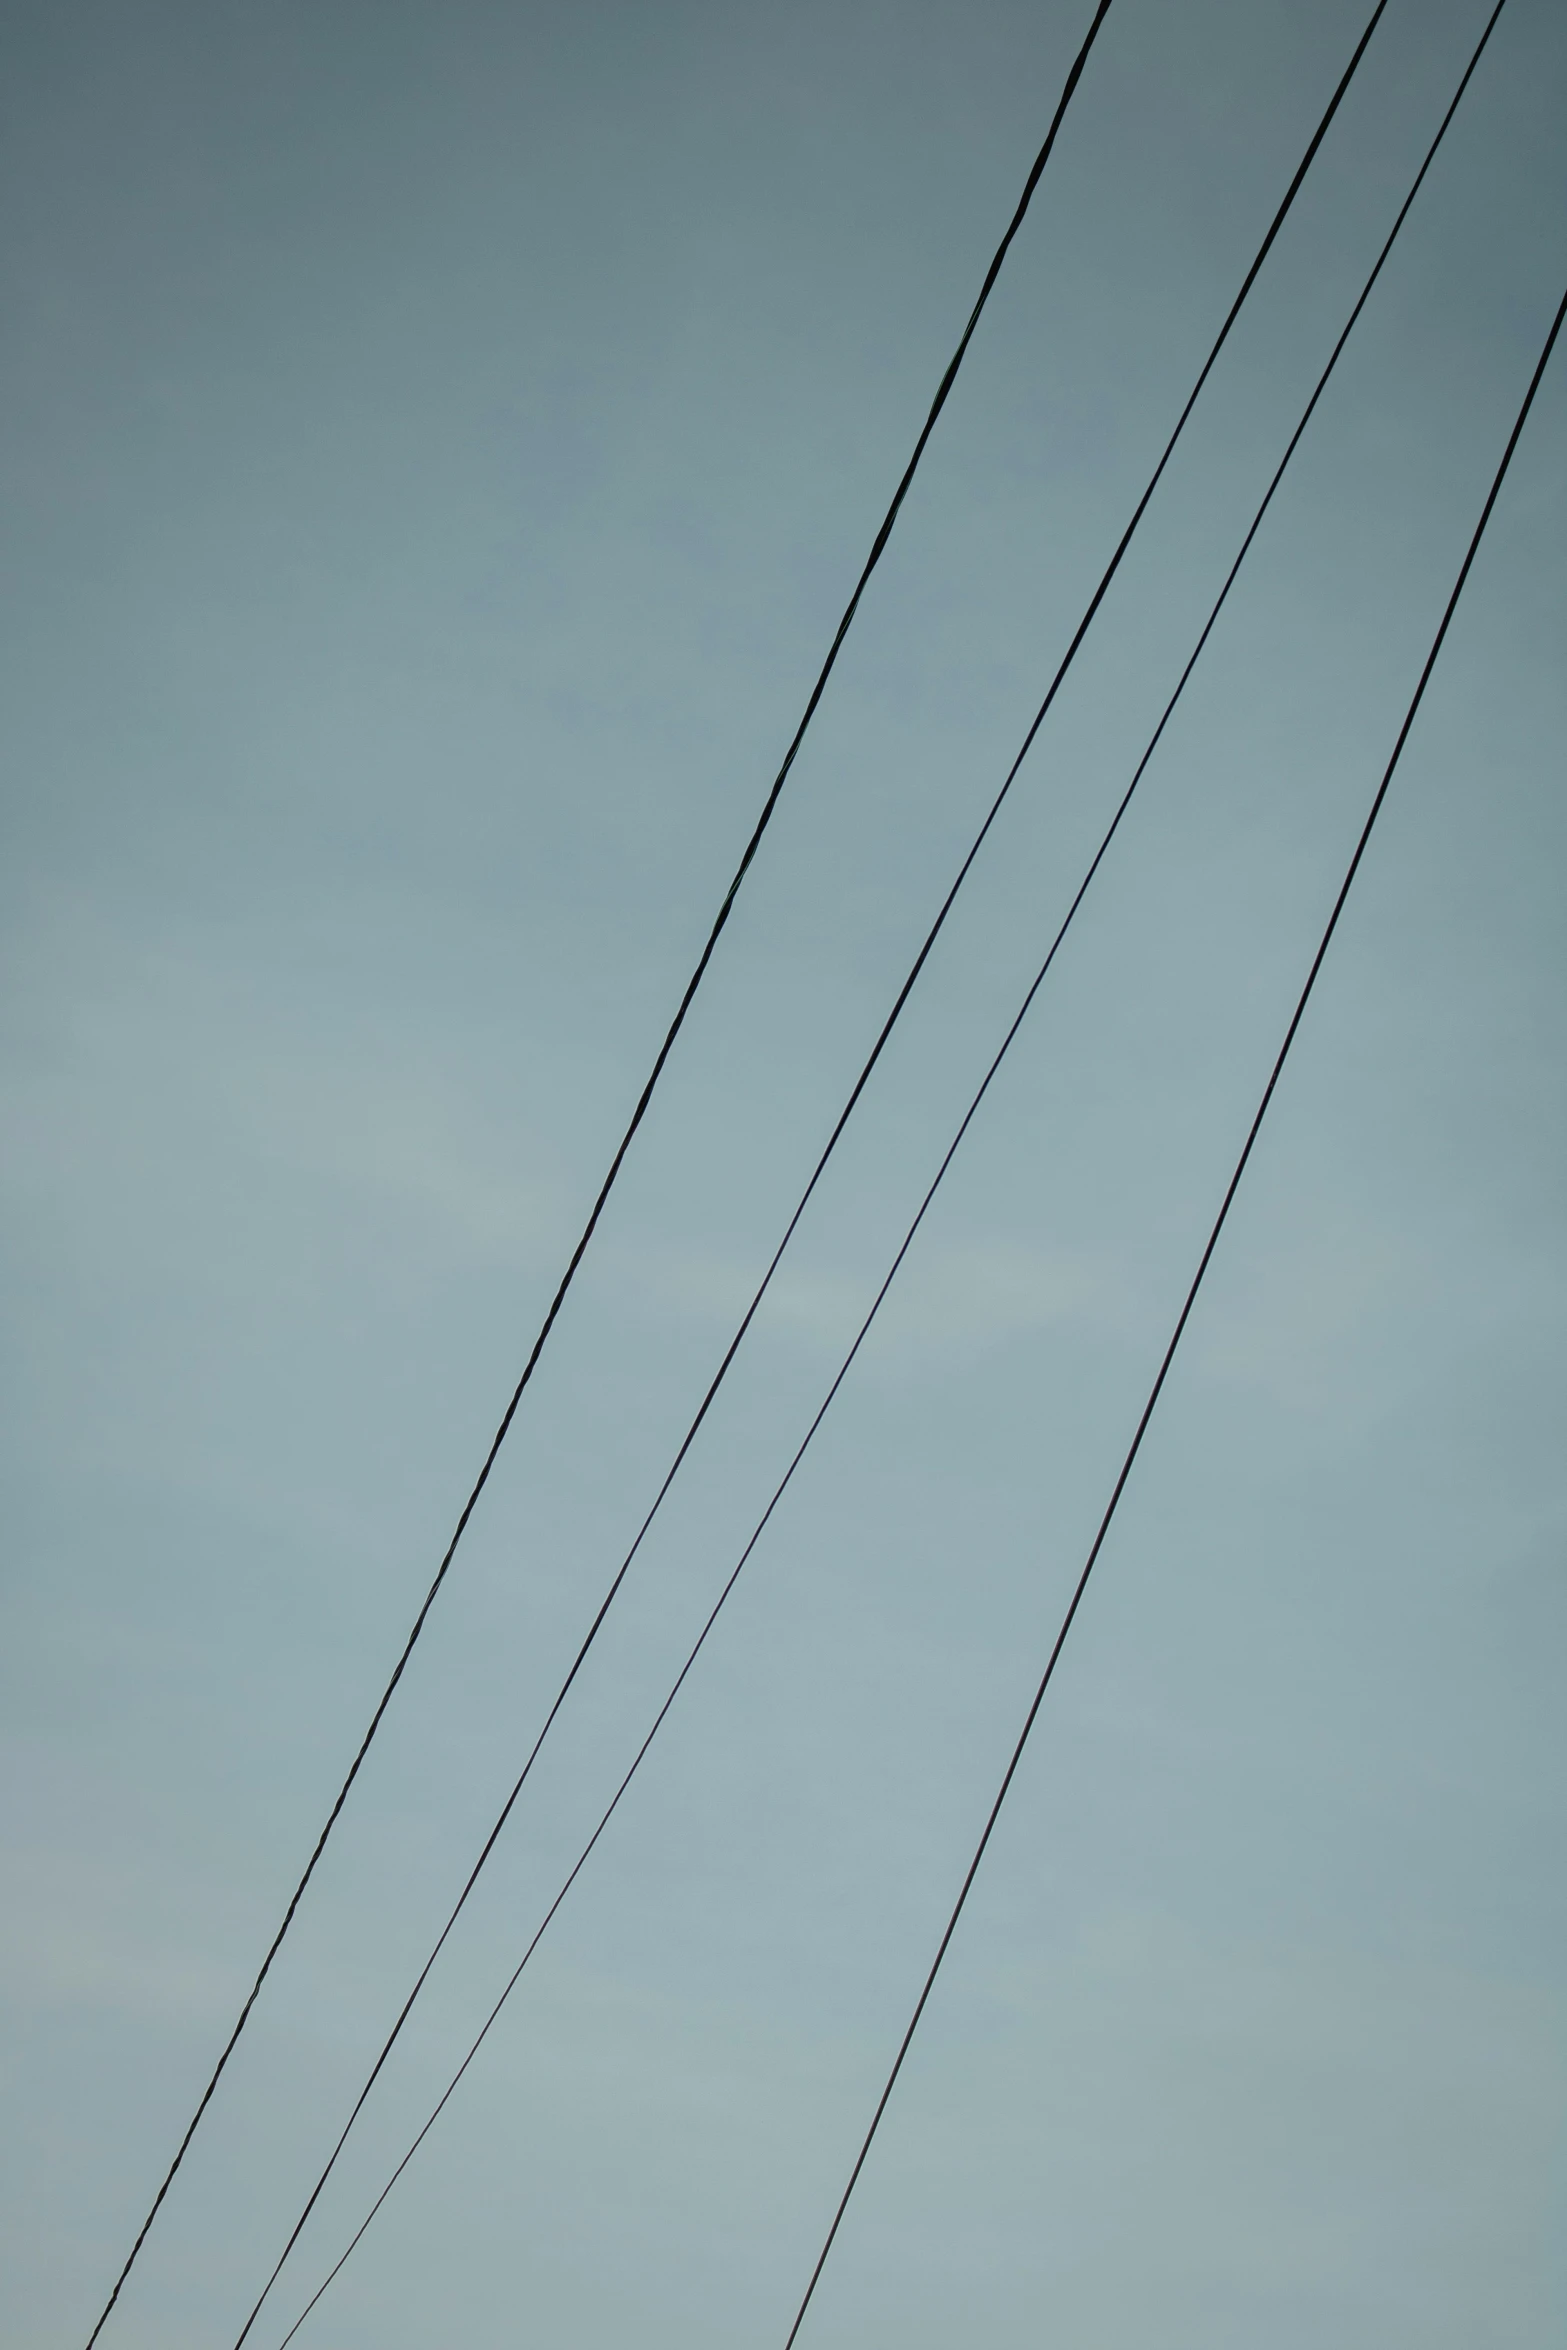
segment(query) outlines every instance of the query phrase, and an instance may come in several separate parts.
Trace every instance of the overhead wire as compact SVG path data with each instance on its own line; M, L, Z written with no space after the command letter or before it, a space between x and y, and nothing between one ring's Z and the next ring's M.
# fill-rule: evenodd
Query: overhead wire
M1045 1667L870 2123L783 2347L792 2350L949 1947L1036 1721L1053 1674L1119 1506L1449 630L1567 312L1567 292L1564 291L1219 1209L1054 1642Z
M606 1591L508 1796L357 2097L333 2149L236 2343L239 2350L322 2192L361 2111L480 1877L638 1552L691 1449L867 1084L1131 543L1210 373L1289 212L1387 5L1378 0L1180 413L1169 439L1064 654L1015 758L932 924L769 1262L633 1541Z
M704 1622L666 1697L600 1818L545 1913L508 1980L434 2107L400 2159L342 2254L281 2339L284 2350L348 2261L476 2058L546 1932L621 1803L846 1379L895 1281L937 1193L1046 979L1120 827L1204 650L1301 440L1392 251L1507 1L1497 0L1393 223L1273 473L1185 666L1023 1000L977 1088L885 1276L822 1401Z
M86 2342L93 2348L125 2285L246 2025L419 1639L596 1229L773 815L872 575L878 566L1013 241L1022 225L1113 0L1097 0L1093 15L1072 63L1046 134L1000 243L842 616L796 728L594 1201L427 1593L239 2013L118 2276Z

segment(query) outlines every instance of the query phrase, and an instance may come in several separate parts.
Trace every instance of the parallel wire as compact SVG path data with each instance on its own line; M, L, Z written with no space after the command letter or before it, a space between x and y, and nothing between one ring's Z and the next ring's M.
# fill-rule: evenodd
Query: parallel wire
M947 1924L783 2348L792 2349L873 2142L1041 1708L1058 1660L1116 1513L1428 685L1567 311L1567 293L1563 294L1403 721L1220 1207Z
M416 1619L233 2028L85 2347L91 2350L114 2308L227 2066L402 1677L596 1229L819 705L866 588L884 552L933 431L1052 151L1060 128L1113 0L1099 0L1009 224L985 274L980 291L837 629L825 661Z
M631 1546L614 1576L483 1847L381 2048L338 2139L234 2345L240 2350L328 2180L361 2111L492 1852L539 1754L633 1563L682 1466L747 1334L794 1234L1123 559L1212 370L1357 70L1388 1L1378 0L1251 264L1173 430L1024 738L1024 740L959 869L874 1044L753 1297L737 1328Z
M1507 2L1497 0L1392 226L1299 419L1186 664L1046 954L947 1149L869 1309L826 1394L721 1591L631 1763L449 2083L344 2250L283 2337L279 2350L285 2350L350 2258L472 2064L549 1927L620 1805L855 1361L977 1113L1027 1017L1128 810L1210 636L1298 446L1390 254Z

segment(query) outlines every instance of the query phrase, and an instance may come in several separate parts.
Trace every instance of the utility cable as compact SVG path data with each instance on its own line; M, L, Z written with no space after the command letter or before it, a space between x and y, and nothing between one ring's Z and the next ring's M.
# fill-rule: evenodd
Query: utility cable
M273 2270L236 2341L235 2350L240 2350L323 2190L361 2112L441 1951L481 1874L505 1826L554 1721L620 1588L628 1571L697 1435L704 1419L761 1304L804 1211L1007 792L1009 791L1025 756L1091 620L1126 549L1139 519L1151 496L1159 471L1162 471L1201 388L1201 377L1168 444L1157 472L1140 502L1132 523L1124 535L1106 574L1039 711L1036 716L1019 753L951 889L890 1014L845 1107L841 1114L804 1192L798 1203L764 1276L726 1352L664 1480L627 1554L611 1584L596 1616L541 1728L525 1762L430 1953L424 1963L400 2011L395 2020L346 2120L338 2141L336 2142L298 2218ZM1192 657L1157 731L1140 765L1113 823L1067 917L1056 943L1058 948L1126 807L1211 629L1279 480L1323 388L1320 382L1243 546L1220 598L1220 604L1216 605ZM1381 12L1381 6L1378 7L1257 258L1221 332L1219 343L1216 343L1203 372L1204 379L1225 337L1276 233ZM1368 284L1349 324L1352 326L1376 276ZM1350 330L1347 325L1327 371L1337 362L1338 353ZM1035 982L1035 989L1045 977L1043 970ZM1496 14L1499 14L1502 0L1497 3ZM1412 190L1409 201L1414 199ZM1056 948L1052 948L1051 960ZM1381 261L1376 265L1379 272ZM836 1382L832 1393L836 1393Z
M459 2085L629 1788L854 1363L980 1107L1022 1027L1114 839L1209 638L1300 441L1387 260L1507 1L1497 1L1395 220L1283 454L1189 658L1047 952L944 1155L878 1291L825 1396L713 1606L630 1765L453 2076L343 2252L294 2321L279 2350L286 2348L348 2261Z
M935 1982L1037 1718L1060 1655L1125 1489L1433 671L1567 311L1567 293L1564 292L1211 1231L1051 1650L1038 1687L783 2349L792 2350Z
M92 2350L132 2270L294 1920L301 1901L420 1637L774 813L865 591L883 553L1007 255L1021 226L1113 0L1100 0L1070 69L1045 138L836 630L799 721L430 1587L249 1992L122 2268L85 2345Z

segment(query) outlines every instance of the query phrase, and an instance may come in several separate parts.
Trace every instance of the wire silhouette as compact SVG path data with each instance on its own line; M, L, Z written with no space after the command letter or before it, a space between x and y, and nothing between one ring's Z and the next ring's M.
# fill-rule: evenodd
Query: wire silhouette
M1046 1666L784 2346L792 2350L945 1956L1123 1494L1305 1012L1445 639L1567 311L1567 293L1564 292L1214 1223L1047 1661Z
M1071 66L1045 137L830 645L801 717L441 1561L251 1988L122 2268L85 2346L93 2350L190 2146L296 1915L298 1908L401 1679L529 1385L780 798L869 582L880 561L979 322L1050 156L1112 1L1100 0Z
M344 2251L284 2335L284 2350L351 2257L467 2072L634 1779L848 1375L976 1115L1019 1033L1114 839L1211 634L1300 441L1381 273L1507 1L1497 0L1419 169L1273 475L1190 656L1045 956L951 1141L850 1348L622 1779L446 2088L391 2174Z
M639 1550L690 1450L765 1296L796 1229L1044 719L1109 588L1223 345L1300 188L1387 3L1379 0L1228 313L1161 456L1017 754L916 958L758 1286L645 1517L606 1593L509 1794L351 2109L345 2124L234 2346L240 2350L322 2193L361 2111L508 1821L531 1770Z

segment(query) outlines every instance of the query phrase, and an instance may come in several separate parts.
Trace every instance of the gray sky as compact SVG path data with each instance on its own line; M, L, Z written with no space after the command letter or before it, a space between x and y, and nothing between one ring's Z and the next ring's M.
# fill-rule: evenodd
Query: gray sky
M1080 40L1087 5L11 6L4 13L5 2338L19 2350L80 2343L174 2148L426 1584L802 701ZM811 2343L1536 2350L1564 2330L1562 360L1548 378L1189 1340L810 2319ZM478 2065L302 2339L325 2349L780 2345L1043 1660L1562 286L1564 16L1513 0L1146 788L852 1380L642 1776ZM1121 0L621 1188L445 1595L263 2002L105 2339L128 2350L230 2343L726 1340L1360 29L1344 0ZM1476 37L1480 0L1395 0L1092 639L545 1761L257 2337L271 2345L358 2222L610 1792L848 1340L1135 760Z

